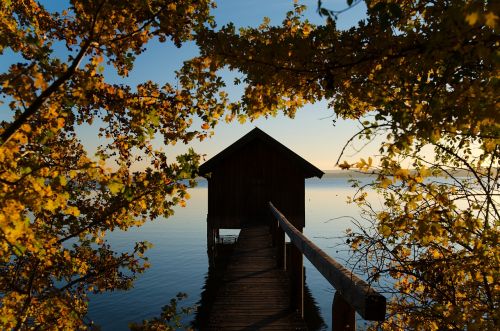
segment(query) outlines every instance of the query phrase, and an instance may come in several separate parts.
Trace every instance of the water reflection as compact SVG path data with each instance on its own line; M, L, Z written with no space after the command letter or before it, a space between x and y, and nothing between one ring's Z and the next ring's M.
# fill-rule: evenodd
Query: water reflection
M206 275L205 281L201 295L201 298L197 304L197 310L194 319L192 323L192 327L197 330L205 330L211 310L218 290L221 285L224 274L235 246L234 240L227 240L223 243L217 243L214 254L208 253L209 265L208 272ZM306 281L304 288L304 319L309 330L316 331L323 330L327 330L327 326L320 312L320 309L312 295Z
M226 243L216 244L216 254L212 254L208 252L209 265L201 295L200 301L197 304L197 310L192 325L195 329L202 330L205 325L207 325L209 314L214 302L217 291L221 284L223 276L229 261L229 259L235 247L235 242L231 243Z
M328 329L326 324L321 314L321 311L307 284L307 278L304 288L304 319L309 330L322 331Z
M190 190L191 197L186 208L176 208L175 215L167 219L160 218L139 228L133 228L128 231L114 231L108 235L108 240L118 252L130 251L136 241L146 240L153 243L154 247L147 252L152 267L139 277L130 291L117 291L91 296L89 308L89 317L102 327L102 331L128 331L128 323L159 316L161 308L180 291L188 294L188 298L182 301L182 305L190 307L205 301L199 298L201 291L205 295L207 280L213 272L206 273L209 268L206 250L206 240L207 236L206 223L208 193L206 181L202 181L197 188ZM337 245L346 242L343 236L346 228L352 227L349 218L338 218L342 216L357 216L358 210L351 205L346 204L346 197L355 193L344 178L326 178L321 180L306 180L306 226L303 233L323 250L340 262L344 262L348 257L347 253ZM331 308L334 291L326 279L304 258L308 288L316 301L315 307L320 306L322 316L327 326L331 321ZM190 315L183 322L190 324L195 316Z

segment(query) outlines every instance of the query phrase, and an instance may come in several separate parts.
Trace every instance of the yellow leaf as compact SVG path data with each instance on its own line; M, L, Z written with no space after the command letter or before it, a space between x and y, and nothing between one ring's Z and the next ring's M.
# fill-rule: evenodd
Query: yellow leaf
M63 186L65 186L67 183L67 178L64 176L58 176L59 184Z
M120 192L123 188L124 186L121 182L117 181L112 181L107 185L109 189L112 194L116 194Z
M495 28L496 24L496 23L499 18L494 12L490 11L485 16L486 22L485 20L486 25L492 28Z
M386 188L390 185L392 184L392 180L388 178L385 178L381 180L379 186L382 188Z
M246 116L241 114L239 115L238 116L238 120L240 124L244 124L246 121Z
M45 209L52 212L53 211L57 208L57 206L53 200L50 200L46 201L46 202L44 206L44 210Z
M409 170L407 169L399 169L395 171L394 175L398 178L404 178L408 177L409 173Z
M387 237L388 236L392 233L390 232L392 232L390 227L386 225L382 225L380 228L380 231L382 235Z
M147 208L147 204L146 201L142 200L141 199L138 203L138 204L141 209L145 209Z
M421 177L428 177L431 173L429 169L425 167L422 167L419 172Z
M475 25L479 18L479 16L478 12L475 12L471 13L466 16L466 20L468 24L472 26Z
M307 25L305 25L302 29L303 35L307 37L310 33L312 30L311 26Z
M38 88L45 89L47 85L47 84L44 79L43 75L40 73L36 73L34 76L35 81L34 82L35 87Z
M30 125L25 123L25 124L22 125L21 128L24 132L28 133L31 132L31 127Z

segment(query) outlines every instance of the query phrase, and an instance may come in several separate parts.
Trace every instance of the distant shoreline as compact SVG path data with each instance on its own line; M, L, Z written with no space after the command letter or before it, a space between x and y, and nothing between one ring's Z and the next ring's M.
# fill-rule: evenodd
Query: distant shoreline
M322 178L344 178L355 177L353 178L360 177L375 177L378 175L375 173L365 173L360 171L352 170L321 170L325 173ZM461 178L474 176L471 172L466 170L450 170L450 172L454 177ZM441 174L437 176L431 176L434 177L446 177L449 175L441 171ZM410 173L411 172L415 171L410 169Z
M352 170L321 170L325 173L320 179L335 178L363 178L372 177L374 178L378 175L375 173L365 173L360 171ZM451 172L455 178L460 178L469 177L473 175L465 170L457 170ZM437 177L448 177L443 172L442 175ZM207 180L203 177L198 177L197 180L201 179L202 180ZM430 176L435 177L437 176Z
M325 174L321 177L324 178L347 178L354 177L352 178L361 177L373 177L377 174L358 172L360 171L344 170L322 170Z

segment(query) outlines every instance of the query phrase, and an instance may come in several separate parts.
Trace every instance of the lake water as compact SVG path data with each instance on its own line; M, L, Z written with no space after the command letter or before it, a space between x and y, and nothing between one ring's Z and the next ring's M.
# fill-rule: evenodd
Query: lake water
M146 253L152 266L135 281L134 288L129 291L118 291L92 296L89 307L89 317L105 331L128 330L129 322L139 322L144 319L159 315L162 307L179 292L188 293L188 298L182 301L182 305L189 306L196 305L200 301L208 271L208 262L206 247L207 186L202 180L197 187L189 191L191 198L185 208L177 208L174 216L167 219L158 219L139 228L135 228L125 232L115 232L108 235L108 240L116 251L131 250L135 241L147 240L155 245ZM341 238L347 228L352 227L349 218L343 216L356 216L358 212L355 206L346 203L347 196L352 196L354 192L345 178L306 179L305 201L306 225L304 233L321 248L340 262L347 257L346 252L339 246L345 239ZM306 282L321 316L325 322L325 329L330 329L331 317L331 307L334 291L331 285L305 259L306 275ZM194 314L187 319L194 319Z

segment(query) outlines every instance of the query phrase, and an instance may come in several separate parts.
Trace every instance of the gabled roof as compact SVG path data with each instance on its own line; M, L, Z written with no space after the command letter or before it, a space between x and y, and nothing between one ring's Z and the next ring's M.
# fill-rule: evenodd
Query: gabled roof
M316 177L321 178L324 173L313 165L273 138L257 127L251 131L228 147L216 155L200 166L199 170L201 175L204 176L213 171L214 168L223 161L242 148L246 145L255 140L260 140L283 155L298 166L302 168L304 172L304 177L307 178Z

